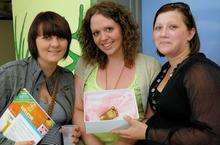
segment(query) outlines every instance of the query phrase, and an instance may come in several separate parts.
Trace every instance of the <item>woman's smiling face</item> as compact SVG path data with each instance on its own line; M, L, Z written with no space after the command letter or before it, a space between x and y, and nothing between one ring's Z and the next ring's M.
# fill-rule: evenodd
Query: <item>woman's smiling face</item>
M90 22L90 26L92 33L94 41L98 48L102 51L107 55L109 56L114 55L120 53L122 54L122 41L123 39L120 25L110 18L107 18L101 14L96 14L94 15L93 15Z
M36 43L38 54L38 58L36 59L42 63L46 63L51 64L49 63L57 64L64 56L67 50L67 47L68 43L67 39L52 35L53 36L44 36L42 31L39 31L39 33L36 39Z

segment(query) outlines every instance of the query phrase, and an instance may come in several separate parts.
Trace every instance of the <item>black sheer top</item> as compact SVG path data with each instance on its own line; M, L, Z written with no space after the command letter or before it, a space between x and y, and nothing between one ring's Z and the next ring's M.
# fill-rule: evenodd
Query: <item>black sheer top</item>
M160 143L175 145L220 145L220 67L216 64L207 58L202 53L198 53L189 57L180 64L176 68L173 73L166 85L160 93L157 89L157 87L162 80L170 66L168 62L164 64L161 71L152 84L150 88L149 101L151 108L154 112L154 114L147 122L148 128L146 132L146 140L154 141Z

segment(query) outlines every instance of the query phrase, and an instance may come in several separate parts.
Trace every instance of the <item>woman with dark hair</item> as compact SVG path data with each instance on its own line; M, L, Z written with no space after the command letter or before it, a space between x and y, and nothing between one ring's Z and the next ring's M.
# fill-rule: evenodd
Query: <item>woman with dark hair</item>
M112 2L102 2L100 3L96 4L87 10L82 26L80 36L80 41L82 48L82 56L77 65L75 73L76 75L75 79L76 87L76 97L74 117L74 123L81 126L82 137L85 143L88 144L129 144L129 141L118 137L117 135L109 133L90 134L86 134L83 121L83 92L91 92L105 90L113 90L127 88L135 93L135 95L138 107L139 116L141 121L144 117L148 93L147 92L152 81L158 73L160 69L160 65L154 58L138 53L140 38L138 26L133 20L129 11L122 6Z
M74 91L73 76L71 72L64 68L58 66L58 62L62 59L67 57L71 40L71 31L68 23L65 18L53 12L48 11L46 12L42 12L37 15L33 21L30 27L28 35L28 43L29 49L31 56L22 60L10 62L4 65L0 69L0 112L2 116L2 114L16 95L19 90L25 87L41 106L55 122L54 126L45 136L41 141L40 144L45 145L52 145L50 144L62 145L62 136L59 130L61 126L65 124L72 123L72 112L74 104ZM0 134L0 144L3 145L15 144L16 145L29 145L34 143L30 141L19 142L15 142L11 140Z
M164 4L157 12L153 24L153 36L157 49L160 54L168 59L168 62L163 65L161 71L156 78L150 87L149 100L146 117L146 124L138 121L129 117L125 117L131 126L130 128L123 130L114 130L113 132L118 134L126 138L143 140L137 143L140 144L155 145L163 144L178 145L220 145L220 112L219 108L220 104L220 67L215 63L209 59L202 53L199 52L200 46L199 38L195 22L189 6L187 4L180 2Z

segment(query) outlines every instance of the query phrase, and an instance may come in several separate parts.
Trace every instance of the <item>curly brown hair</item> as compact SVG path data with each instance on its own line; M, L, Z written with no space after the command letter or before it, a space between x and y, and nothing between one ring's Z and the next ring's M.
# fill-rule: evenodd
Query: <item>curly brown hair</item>
M106 17L106 18L110 18L120 25L122 32L123 42L122 42L125 65L126 67L130 68L134 65L140 44L140 35L139 28L137 24L132 17L132 16L131 12L121 5L113 2L109 2L105 1L106 2L101 2L94 5L87 10L85 17L83 20L80 35L79 41L82 48L82 56L85 61L89 64L94 65L92 64L98 63L101 69L105 68L108 61L107 55L98 48L94 42L92 32L90 28L90 21L92 16L96 14L100 14Z

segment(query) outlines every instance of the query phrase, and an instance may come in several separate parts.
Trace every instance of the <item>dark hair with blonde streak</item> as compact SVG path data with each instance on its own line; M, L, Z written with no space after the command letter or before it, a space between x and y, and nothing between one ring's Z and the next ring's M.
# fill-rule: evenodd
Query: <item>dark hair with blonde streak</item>
M200 48L200 41L199 36L197 30L196 24L191 11L189 5L185 4L187 3L180 2L176 2L174 3L169 3L164 5L157 11L155 16L154 19L153 24L153 28L154 30L155 23L157 18L159 14L170 11L175 11L175 10L181 13L183 17L183 20L188 30L191 30L193 28L195 29L195 33L192 39L189 41L190 45L190 55L194 54L199 52ZM161 54L157 49L157 51L160 56L164 56L165 55Z
M102 2L94 5L90 8L87 10L84 20L83 18L83 22L80 33L80 42L82 49L82 56L85 61L89 64L94 65L92 64L98 63L101 69L105 68L108 61L107 55L98 48L95 43L93 39L93 36L91 31L90 26L91 17L96 14L100 14L107 18L110 18L120 25L122 31L122 35L123 39L122 42L125 65L126 67L130 68L134 65L140 44L140 37L139 28L138 26L133 19L130 12L124 7L121 5L117 4L113 2L109 2L105 1L107 2Z

